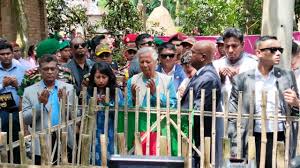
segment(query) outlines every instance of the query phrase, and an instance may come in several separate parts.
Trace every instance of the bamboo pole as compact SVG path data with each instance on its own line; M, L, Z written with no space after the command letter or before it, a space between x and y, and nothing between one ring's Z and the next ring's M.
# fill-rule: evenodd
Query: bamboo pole
M274 122L273 127L274 131L273 136L273 144L272 161L272 167L276 167L277 154L276 150L277 152L277 140L278 132L277 134L278 130L278 110L279 112L278 105L279 107L278 101L279 103L278 98L278 93L279 92L275 91L275 107Z
M292 124L289 120L288 118L286 121L285 128L286 126L285 141L285 167L290 167L289 164L289 157L290 141L291 125ZM290 115L289 111L287 115Z
M188 147L189 149L189 144L188 139L183 138L182 141L182 155L184 159L184 168L189 168L189 161L188 163L189 157L189 151Z
M222 141L223 157L223 167L230 167L230 159L229 161L230 157L230 139L228 138L223 138Z
M226 90L224 93L224 100L223 98L224 102L224 138L228 138L228 93Z
M204 129L204 111L205 95L205 90L203 89L201 89L201 104L200 109L201 107L200 112L201 110L200 119L200 144L201 158L200 156L201 163L200 167L204 167L205 156L204 152L205 148Z
M1 150L1 162L4 163L8 163L8 156L6 148L7 150L7 133L5 132L0 132L0 145L1 143L4 147L5 148Z
M47 134L45 133L40 133L39 136L40 143L41 155L41 165L48 165L51 161L50 162L49 150L48 152L49 148L47 142L47 138L49 138Z
M100 136L101 152L101 166L106 167L107 165L107 143L106 136L102 134Z
M178 145L177 143L178 155L176 156L180 157L182 156L182 152L181 145L182 141L181 140L181 136L180 132L181 128L181 110L180 112L181 104L181 100L179 97L177 100L177 123L178 127L177 132L177 141Z
M250 109L249 120L248 133L248 137L253 136L253 132L254 116L254 107L255 95L255 91L253 91L255 90L251 91L250 100Z
M136 132L135 135L135 143L134 141L135 145L135 155L142 155L143 154L142 150L141 139L140 132Z
M253 136L249 136L248 139L248 165L251 167L256 167L256 150L255 141L255 137Z
M160 154L160 150L161 134L161 128L160 115L161 117L160 108L160 88L158 87L157 86L156 91L157 98L156 101L157 115L156 119L157 117L157 132L156 147L156 156L159 156Z
M92 140L92 165L95 166L95 165L96 157L95 159L96 155L95 157L96 147L96 126L97 128L96 124L97 125L95 122L95 127L93 127Z
M168 148L167 144L168 146L167 137L163 135L160 137L160 142L161 146L160 151L160 156L168 156Z
M49 150L48 149L49 153L50 151L49 156L52 158L52 147L54 151L55 149L55 145L53 148L52 139L51 131L52 133L51 128L51 118L52 114L52 110L51 106L48 112L48 116L47 120L48 118L47 123L48 127L47 131L49 140L49 146L48 144ZM52 163L52 159L49 160L50 162L50 166Z
M117 154L118 152L117 148L118 149L117 145L118 141L117 142L118 127L118 110L119 106L118 101L119 100L118 93L118 88L116 88L115 91L115 112L114 127L114 154Z
M204 141L205 147L204 154L205 156L204 161L205 159L204 163L204 167L206 168L210 168L211 167L210 165L210 161L211 149L210 151L211 147L211 145L210 141L211 143L211 138L209 137L205 137L205 143ZM212 153L213 156L215 153ZM214 146L213 144L212 146Z
M9 147L10 159L10 163L12 164L14 160L13 152L13 148L12 144L13 142L12 138L13 132L13 114L11 113L9 113Z
M284 142L280 142L280 141L276 144L278 145L277 148L277 152L276 150L277 154L277 168L285 168L285 162L284 164L285 160L284 158L285 156L284 152L285 152L284 146Z
M188 167L192 167L192 152L193 134L192 130L193 124L193 88L190 88L189 93L189 110L188 114L189 118L189 134L188 151ZM196 148L198 148L197 146Z
M24 132L20 131L19 134L20 149L20 163L23 164L27 164L26 158L25 147Z
M20 149L20 162L21 164L25 164L27 163L26 159L25 146L24 131L24 126L23 113L21 110L19 113L19 119L20 129L19 133Z
M59 121L57 134L57 138L56 140L58 145L56 146L58 146L57 149L57 165L60 165L60 161L61 147L61 127L62 123L64 125L67 123L64 121L64 117L63 116L65 115L63 111L65 110L63 109L65 108L61 107L66 105L62 103L64 103L62 99L60 101L60 106ZM55 152L55 148L54 150L53 154ZM62 128L65 129L65 128L66 127Z
M104 133L105 137L108 137L108 129L109 113L109 102L110 98L109 97L109 93L110 91L108 87L106 89L105 104L106 102L105 111L105 116L104 129Z
M142 151L141 136L139 132L139 104L140 106L139 97L139 88L137 88L136 91L135 106L136 104L135 111L135 139L134 143L135 149L135 155L141 155L143 154Z
M41 121L41 130L44 131L44 104L42 103L40 104L41 110L41 119L40 117Z
M88 166L89 165L90 157L89 158L90 149L89 145L84 146L86 145L82 146L81 162L81 165L86 166ZM82 136L82 143L85 144L90 144L90 142L89 142L91 138L90 135L84 134L80 135Z
M125 138L124 133L119 133L117 134L117 138L119 153L121 155L125 155L126 154L125 147L125 142L124 144Z
M77 166L78 166L80 162L81 148L82 135L84 131L85 120L86 106L87 88L85 87L83 87L82 92L82 119L80 124L79 133L78 147L77 156Z
M167 155L170 156L171 156L171 138L170 123L170 100L169 91L167 91L167 106L165 107L167 107L166 111L167 110L166 117L167 123L166 121L167 127Z
M78 96L77 98L76 93L74 89L73 91L74 96L75 94L73 101L73 105L72 109L73 113L72 112L73 127L74 133L72 139L73 137L73 141L74 145L73 143L72 154L72 164L74 167L76 160L76 153L77 149L76 136L77 133L75 133L77 129L76 119L77 115L78 107Z
M36 111L34 107L32 110L32 131L31 135L32 139L31 142L32 152L31 150L32 154L32 163L34 166L35 162L35 140L36 124Z
M96 117L97 119L97 111L94 118L95 118L95 126L93 127L92 140L92 163L93 167L95 164L95 160L96 160L95 156L96 148L96 135L97 137L96 132L97 124L96 120L97 121ZM93 98L95 98L95 103L96 107L98 105L97 96L97 87L94 87L93 92Z
M261 131L261 147L260 151L261 149L260 156L260 168L264 168L265 167L266 155L266 146L267 142L266 131L266 112L267 98L267 94L264 90L262 93L262 103L261 107L262 109L261 122L262 126Z
M128 93L127 87L125 87L125 96L126 94L125 99L124 114L124 135L125 137L124 142L125 146L124 144L125 148L125 154L127 154L127 150L128 146L127 142L128 134L128 95L127 97Z
M151 133L150 128L150 88L147 88L147 129L146 133L147 131L146 146L146 155L149 155L150 153L150 135L151 135L150 131Z
M242 145L241 147L242 143L241 130L242 125L241 124L242 108L242 91L239 91L238 104L238 110L237 125L237 158L240 159L241 159L241 155L243 151L242 150Z
M212 92L212 132L211 143L212 143L211 147L211 151L212 155L211 156L211 167L214 168L215 166L215 161L216 163L215 159L216 151L215 153L216 149L216 144L215 146L216 142L216 89L213 89Z
M64 165L68 164L67 149L67 144L68 132L62 132L62 152L61 157L62 161L62 165ZM74 143L76 143L75 141Z

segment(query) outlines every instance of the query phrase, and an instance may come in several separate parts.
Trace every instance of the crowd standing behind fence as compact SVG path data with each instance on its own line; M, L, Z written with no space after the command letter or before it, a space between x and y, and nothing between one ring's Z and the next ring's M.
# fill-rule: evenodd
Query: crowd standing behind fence
M51 164L96 165L109 166L111 154L158 156L176 156L184 159L185 167L229 166L229 157L246 160L248 164L263 167L279 166L283 163L289 168L291 158L300 153L298 133L293 126L300 121L291 115L298 114L299 99L296 81L293 73L273 66L278 64L283 51L278 40L269 36L261 37L256 44L256 56L246 56L243 50L243 34L236 28L228 28L223 35L226 56L212 63L216 48L211 42L201 41L195 43L189 38L184 40L176 36L176 44L168 43L160 44L159 40L153 38L147 34L141 34L136 39L137 54L121 72L110 59L113 54L112 46L104 35L93 41L91 55L88 50L88 43L81 37L73 38L70 44L71 51L66 50L73 58L63 60L65 66L58 65L57 59L61 60L61 51L66 43L59 43L57 37L46 39L37 44L38 67L27 71L23 82L24 71L18 71L22 67L13 63L21 59L13 59L13 50L11 44L4 40L0 40L0 58L2 70L2 86L0 94L8 99L1 99L1 110L6 112L1 113L1 162L40 164ZM184 62L197 70L182 93L182 98L176 96L176 89L186 76L183 71L182 65L176 64L181 58L183 51L191 52L190 61ZM25 157L25 144L31 138L31 158ZM221 82L233 85L229 103L228 99L231 89L221 89ZM16 93L17 89L22 101L21 114L16 111L19 101ZM128 83L122 92L115 83ZM8 114L5 105L16 109ZM228 143L232 143L232 154L230 154ZM23 136L29 129L30 135ZM20 156L13 150L20 150ZM15 99L9 101L9 95ZM267 90L263 97L259 96ZM255 58L259 60L258 67ZM96 65L92 59L97 59ZM220 106L223 97L223 107ZM280 151L285 150L284 156ZM114 72L109 68L113 66ZM9 157L5 151L9 151Z

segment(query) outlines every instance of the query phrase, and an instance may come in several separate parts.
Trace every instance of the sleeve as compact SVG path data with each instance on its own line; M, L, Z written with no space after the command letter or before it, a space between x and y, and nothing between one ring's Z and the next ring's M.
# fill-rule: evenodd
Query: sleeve
M133 107L134 105L134 103L132 99L132 94L131 90L132 82L132 78L130 78L127 83L127 94L128 100L127 98L128 105L129 107Z
M30 100L29 91L25 89L22 101L23 114L24 122L27 125L31 125L32 123L32 109L35 108L36 110L36 119L37 121L40 117L40 113L41 113L40 109L41 107L39 103L36 103L36 104ZM45 107L44 110L46 110Z

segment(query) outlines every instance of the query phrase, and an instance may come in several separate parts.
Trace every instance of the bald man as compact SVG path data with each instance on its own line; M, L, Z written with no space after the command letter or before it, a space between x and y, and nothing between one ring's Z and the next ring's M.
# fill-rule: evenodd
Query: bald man
M200 41L195 43L191 50L192 52L191 65L198 70L191 80L186 89L183 95L181 102L184 109L188 109L189 101L189 89L193 88L193 109L200 110L201 89L205 89L205 100L204 111L212 111L212 89L216 89L216 105L217 105L216 109L218 112L222 111L221 104L221 82L215 69L212 64L212 60L216 49L214 43L207 41ZM193 135L196 146L199 147L200 145L200 120L199 116L194 116L194 122ZM204 136L208 136L211 137L211 117L205 117L204 126L205 127L204 132ZM198 168L199 158L196 156L194 156L195 161L193 166L197 166ZM216 142L218 145L216 153L222 153L219 151L221 143ZM217 137L222 137L218 132L223 132L217 130ZM216 157L216 163L219 163L219 157ZM222 128L222 123L221 125L216 128ZM221 123L217 121L217 124Z
M87 48L87 44L84 40L84 39L80 37L75 37L71 42L71 47L73 58L66 64L64 65L67 67L71 70L73 77L74 75L75 81L75 85L76 93L78 96L81 90L82 82L85 75L89 73L94 63L94 62L89 59L87 59L87 52L88 52Z

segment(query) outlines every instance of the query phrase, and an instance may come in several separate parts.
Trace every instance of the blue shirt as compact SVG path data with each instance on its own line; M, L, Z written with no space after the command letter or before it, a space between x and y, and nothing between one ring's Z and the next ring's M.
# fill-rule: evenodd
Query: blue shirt
M55 84L52 90L49 91L49 94L48 103L50 103L52 108L51 109L51 126L54 126L59 124L60 122L60 113L58 92L58 85L56 80L55 83ZM41 87L42 85L45 89L47 88L43 80L41 82Z
M16 78L18 82L19 87L24 77L25 71L26 70L21 67L23 66L20 66L13 62L11 68L7 69L3 68L2 64L0 62L0 93L6 93L11 92L13 97L17 107L19 103L19 96L17 94L17 89L14 87L10 85L5 87L3 87L2 82L3 82L3 78L6 76L12 77L16 77Z

